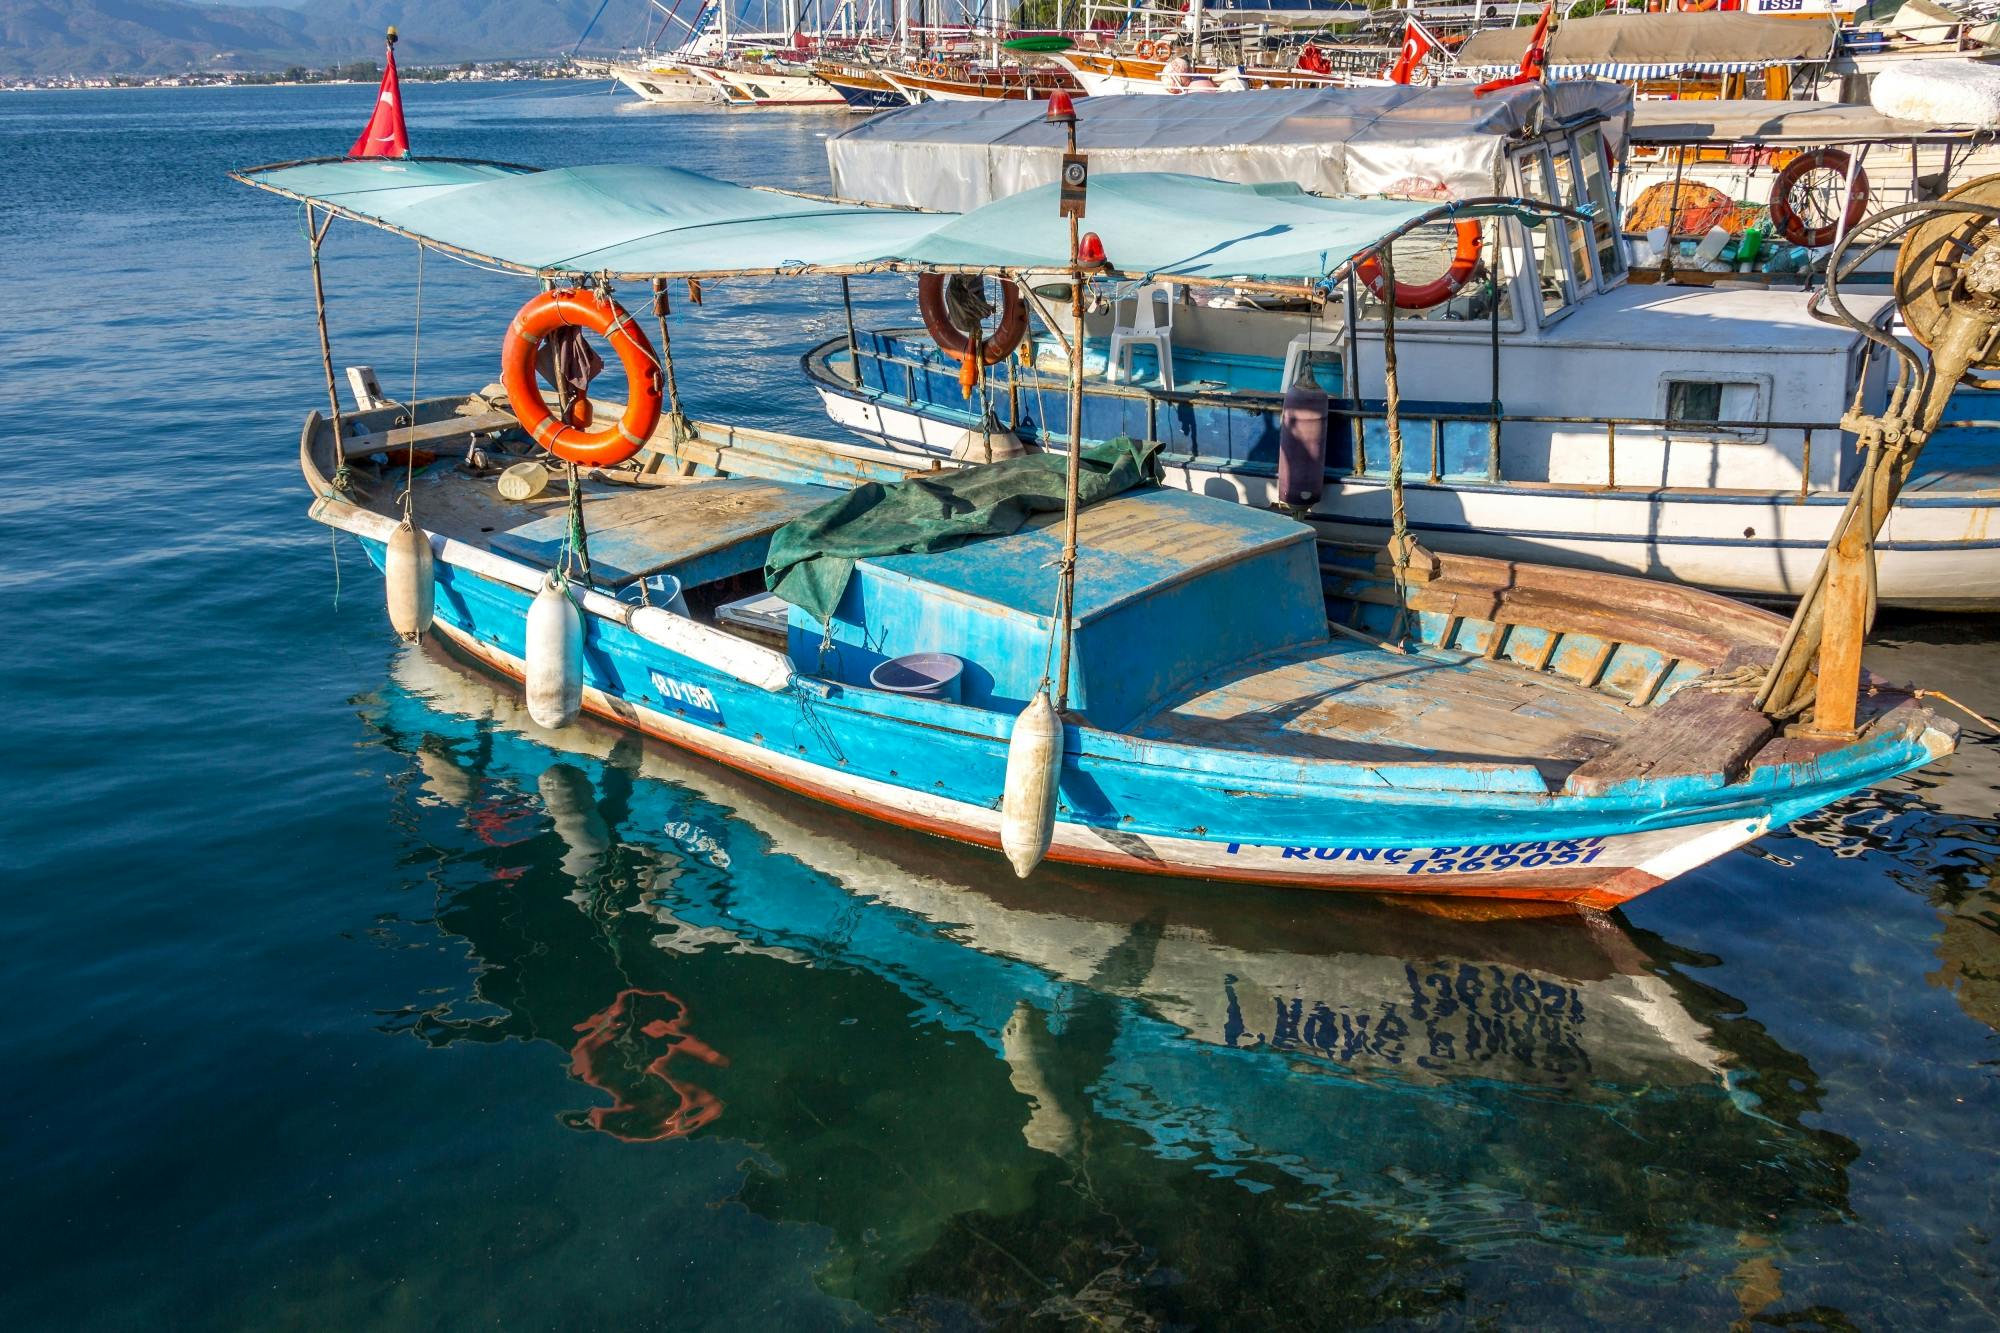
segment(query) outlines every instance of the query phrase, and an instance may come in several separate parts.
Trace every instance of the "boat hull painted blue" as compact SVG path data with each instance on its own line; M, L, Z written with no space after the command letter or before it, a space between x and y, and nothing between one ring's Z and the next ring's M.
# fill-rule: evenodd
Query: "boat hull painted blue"
M1147 740L1085 727L1068 727L1054 860L1137 872L1335 888L1577 902L1607 908L1834 799L1927 763L1951 747L1935 727L1887 727L1814 763L1762 767L1727 787L1699 780L1634 783L1597 798L1523 789L1515 766L1341 763ZM597 615L585 615L585 707L606 718L803 794L898 825L996 848L1010 715L798 677L783 690L759 688ZM442 561L437 566L436 629L461 652L508 676L522 677L528 593ZM379 566L382 547L364 541Z

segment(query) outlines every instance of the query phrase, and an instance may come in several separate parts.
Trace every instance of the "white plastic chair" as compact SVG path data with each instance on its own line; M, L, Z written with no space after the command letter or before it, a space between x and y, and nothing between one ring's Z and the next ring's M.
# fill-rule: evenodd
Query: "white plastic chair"
M1116 323L1117 308L1123 301L1114 302L1114 326L1110 338L1107 378L1115 382L1122 378L1128 383L1132 378L1130 358L1133 346L1146 345L1155 348L1159 367L1159 380L1162 387L1171 391L1175 388L1171 344L1175 296L1167 284L1147 284L1133 292L1134 309L1130 325ZM1158 317L1157 306L1164 303L1165 315L1163 323Z
M1298 381L1302 364L1327 360L1338 361L1344 347L1346 331L1342 326L1329 329L1323 328L1295 336L1289 342L1278 388L1282 392Z

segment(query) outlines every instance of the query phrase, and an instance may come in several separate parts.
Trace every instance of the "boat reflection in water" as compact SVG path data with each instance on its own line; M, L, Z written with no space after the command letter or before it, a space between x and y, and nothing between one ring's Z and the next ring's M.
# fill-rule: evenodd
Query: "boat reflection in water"
M384 744L413 763L398 812L441 888L435 923L477 957L469 994L403 1012L390 1025L433 1044L542 1040L568 1051L574 1077L600 1094L565 1122L635 1142L716 1135L752 1149L739 1199L759 1216L832 1230L821 1287L881 1313L960 1309L1230 1322L1261 1318L1362 1323L1453 1307L1478 1286L1559 1269L1571 1279L1511 1299L1514 1313L1583 1314L1593 1266L1622 1286L1704 1275L1719 1318L1778 1303L1785 1236L1846 1217L1849 1140L1804 1126L1820 1096L1815 1072L1691 971L1703 963L1603 916L1467 919L1353 897L1151 884L1048 867L1022 884L997 857L863 823L591 724L540 734L512 696L452 663L412 650L364 712Z
M1858 794L1793 825L1787 832L1845 858L1870 856L1890 878L1938 912L1938 932L1931 947L1937 964L1925 980L1951 994L1965 1015L2000 1034L2000 853L2000 816L1987 812L2000 786L2000 754L1989 745L1970 751L1951 777L1927 776Z

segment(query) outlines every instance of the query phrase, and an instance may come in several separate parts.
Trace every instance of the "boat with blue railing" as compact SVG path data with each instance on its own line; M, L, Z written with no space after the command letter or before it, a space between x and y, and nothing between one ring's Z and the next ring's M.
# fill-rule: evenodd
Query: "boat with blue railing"
M1403 528L1384 551L1324 546L1310 526L1282 514L1151 484L1156 446L1131 443L959 469L861 458L763 429L696 425L679 411L666 333L668 278L928 271L942 276L998 272L1018 281L1069 262L1072 294L1161 272L1293 298L1318 290L1441 213L1435 203L1331 200L1173 175L1112 175L1091 186L1092 217L1123 262L1091 262L1063 233L1055 189L1028 192L961 216L882 210L729 185L671 169L631 166L536 171L487 162L306 162L238 172L240 180L304 202L313 257L337 215L393 230L439 251L545 280L503 338L503 391L345 410L336 395L330 339L322 344L330 407L308 418L299 450L318 520L359 537L385 571L392 623L526 683L530 713L559 726L585 710L836 806L1006 853L1021 874L1040 861L1227 880L1612 906L1777 825L1948 752L1954 733L1911 693L1861 679L1847 562L1817 620L1795 624L1707 593L1628 578L1429 552ZM562 361L553 393L536 380L536 351L561 328L598 331L618 354L630 397L609 426ZM611 289L651 282L660 351ZM1449 214L1547 220L1552 210L1505 199ZM568 484L545 489L558 459Z
M1631 103L1626 87L1554 82L1477 97L1469 88L1365 88L1168 99L1093 98L1077 106L1081 142L1128 169L1178 169L1341 195L1513 196L1576 210L1542 224L1449 217L1393 246L1393 282L1378 263L1302 300L1275 300L1223 284L1177 284L1163 309L1138 281L1103 285L1083 319L1085 444L1125 435L1160 442L1170 484L1261 506L1289 502L1329 539L1378 543L1390 527L1387 367L1393 317L1401 418L1412 437L1405 506L1411 530L1432 549L1644 574L1758 599L1793 599L1805 588L1867 462L1849 414L1883 411L1903 367L1871 332L1894 327L1899 295L1881 285L1843 298L1857 325L1825 320L1825 294L1752 284L1684 286L1629 268L1614 189ZM832 420L871 445L945 459L1004 431L1028 448L1067 447L1068 306L1034 293L1061 284L1030 275L1018 296L1035 315L1021 344L967 392L948 346L1008 295L989 283L924 310L924 324L854 329L809 351L802 365ZM1879 548L1883 604L1962 610L2000 609L2000 455L1986 395L1969 385L1946 414ZM970 208L1054 178L1061 144L1033 107L912 107L828 141L837 193L925 207ZM1284 392L1302 381L1327 396L1332 424L1322 486L1303 499L1278 494ZM1131 337L1143 323L1165 336L1158 344Z

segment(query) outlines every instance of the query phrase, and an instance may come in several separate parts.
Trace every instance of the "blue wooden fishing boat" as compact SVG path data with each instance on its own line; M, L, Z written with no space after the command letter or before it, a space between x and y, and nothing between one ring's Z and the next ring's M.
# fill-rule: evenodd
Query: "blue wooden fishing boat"
M1949 752L1955 733L1910 693L1876 682L1841 696L1850 636L1835 603L1825 634L1707 593L1635 579L1426 552L1400 531L1386 554L1324 545L1296 518L1149 484L1150 450L1128 447L1073 464L1053 503L994 517L1065 466L1049 455L949 473L853 460L807 439L688 421L678 410L671 368L607 291L613 282L652 281L665 348L665 279L735 274L1072 271L1078 280L1174 277L1293 292L1330 281L1410 227L1463 206L1340 200L1177 177L1118 175L1093 184L1090 219L1115 260L1089 269L1064 241L1053 188L947 217L828 203L641 166L535 172L480 163L302 163L241 173L251 183L305 200L314 257L335 215L416 236L428 247L551 280L505 335L506 399L477 394L347 411L333 394L331 343L324 345L331 408L307 419L300 455L318 521L359 536L386 573L393 621L527 684L531 710L562 723L585 710L830 804L979 846L1003 847L1022 872L1040 859L1162 875L1613 906L1774 827ZM532 355L543 331L595 327L620 351L632 395L616 425L598 429L561 371L554 394L535 385ZM1816 728L1803 732L1788 664L1824 639ZM546 447L572 461L566 488L523 481ZM1534 221L1544 210L1497 200L1481 207ZM671 410L649 422L642 407L663 388ZM1180 206L1194 190L1207 205L1194 223Z

